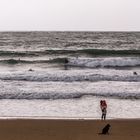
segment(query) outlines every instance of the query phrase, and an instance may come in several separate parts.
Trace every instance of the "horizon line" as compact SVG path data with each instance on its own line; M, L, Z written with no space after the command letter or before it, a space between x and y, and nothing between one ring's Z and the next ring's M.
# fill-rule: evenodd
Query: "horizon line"
M136 31L137 30L0 30L0 32L140 32L140 30Z

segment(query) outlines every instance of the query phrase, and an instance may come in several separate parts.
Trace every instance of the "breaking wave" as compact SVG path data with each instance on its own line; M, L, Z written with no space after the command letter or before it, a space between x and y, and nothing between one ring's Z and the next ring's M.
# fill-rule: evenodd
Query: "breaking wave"
M99 82L93 83L86 82L82 83L76 83L74 82L70 83L60 82L54 83L56 82L42 83L17 82L13 82L15 83L7 82L1 82L0 89L0 99L68 99L79 98L86 95L96 96L98 97L99 96L115 98L126 99L140 99L140 92L139 83L135 82L129 83L131 82L121 82L123 83L117 82L110 82L104 81L104 82L97 83Z
M111 93L106 94L102 93L96 93L98 94L94 93L70 93L66 95L64 95L57 93L46 93L48 92L42 93L35 92L33 93L27 93L23 92L25 93L15 94L10 94L12 93L0 95L0 99L26 99L30 100L35 99L45 99L43 100L48 99L52 100L61 99L75 99L80 98L84 96L89 96L104 97L118 98L121 99L140 99L140 93L129 93L125 95L123 94L122 96L122 93L113 93L109 94Z
M18 64L30 64L43 63L64 63L65 59L66 58L55 58L57 59L43 60L28 60L14 59L10 59L0 60L0 63L13 65Z
M79 82L86 81L93 81L91 82L98 81L126 81L133 82L131 81L139 82L140 80L140 71L137 70L137 74L136 76L132 70L120 70L102 69L96 69L98 70L92 69L94 70L78 70L68 71L64 70L50 71L33 71L35 70L30 71L18 72L14 72L0 73L0 79L3 80L20 81L31 81L40 82L57 81L72 82L77 81L81 81Z
M91 68L104 67L127 67L136 66L140 66L140 58L138 57L104 57L102 58L70 58L69 60L69 64L73 66L87 67Z
M138 57L97 57L93 58L83 57L78 58L74 57L64 58L66 57L58 57L56 58L47 59L39 60L32 60L16 59L10 59L0 60L0 63L13 65L16 64L26 64L47 63L58 63L67 64L67 66L86 67L91 68L95 68L102 67L100 68L107 67L131 67L140 66L140 58ZM67 63L65 63L66 61L64 60L67 60Z

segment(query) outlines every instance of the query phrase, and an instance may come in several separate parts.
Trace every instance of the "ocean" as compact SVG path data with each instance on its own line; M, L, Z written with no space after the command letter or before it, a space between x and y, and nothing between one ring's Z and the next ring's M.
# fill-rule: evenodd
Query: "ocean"
M0 118L52 118L97 119L101 119L100 100L105 99L108 105L107 112L107 119L122 118L140 118L140 32L0 32Z

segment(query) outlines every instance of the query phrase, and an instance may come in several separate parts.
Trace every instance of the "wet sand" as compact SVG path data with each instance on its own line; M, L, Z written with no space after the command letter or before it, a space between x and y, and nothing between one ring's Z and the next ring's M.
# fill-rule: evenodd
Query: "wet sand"
M51 120L47 119L45 120L24 119L10 119L6 120L0 120L0 139L5 140L125 140L123 139L130 140L139 140L140 138L140 119L120 120L109 120L105 121L97 120ZM109 135L101 135L99 134L104 126L109 123L111 126Z

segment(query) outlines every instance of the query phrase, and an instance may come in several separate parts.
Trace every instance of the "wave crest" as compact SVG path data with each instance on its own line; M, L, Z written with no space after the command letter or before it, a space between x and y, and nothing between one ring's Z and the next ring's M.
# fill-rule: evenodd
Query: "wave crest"
M58 81L70 82L79 81L79 82L86 81L90 81L94 82L99 81L126 81L133 82L131 81L140 82L140 71L137 71L137 75L134 74L133 71L129 70L121 70L103 69L96 69L98 70L92 69L94 70L79 70L67 71L63 70L53 71L33 71L15 72L0 73L0 79L2 80L19 81L30 81L41 82Z
M129 83L131 82L106 82L108 81L92 83L88 82L84 82L78 83L74 82L70 83L60 82L50 82L44 83L40 82L36 83L30 82L2 82L1 80L0 89L0 99L66 99L79 98L85 95L97 96L101 96L114 98L129 99L140 99L140 92L139 83L135 82Z
M73 66L88 67L92 68L101 67L125 67L136 66L140 66L140 58L138 57L105 57L103 58L70 58L69 60L69 64Z

